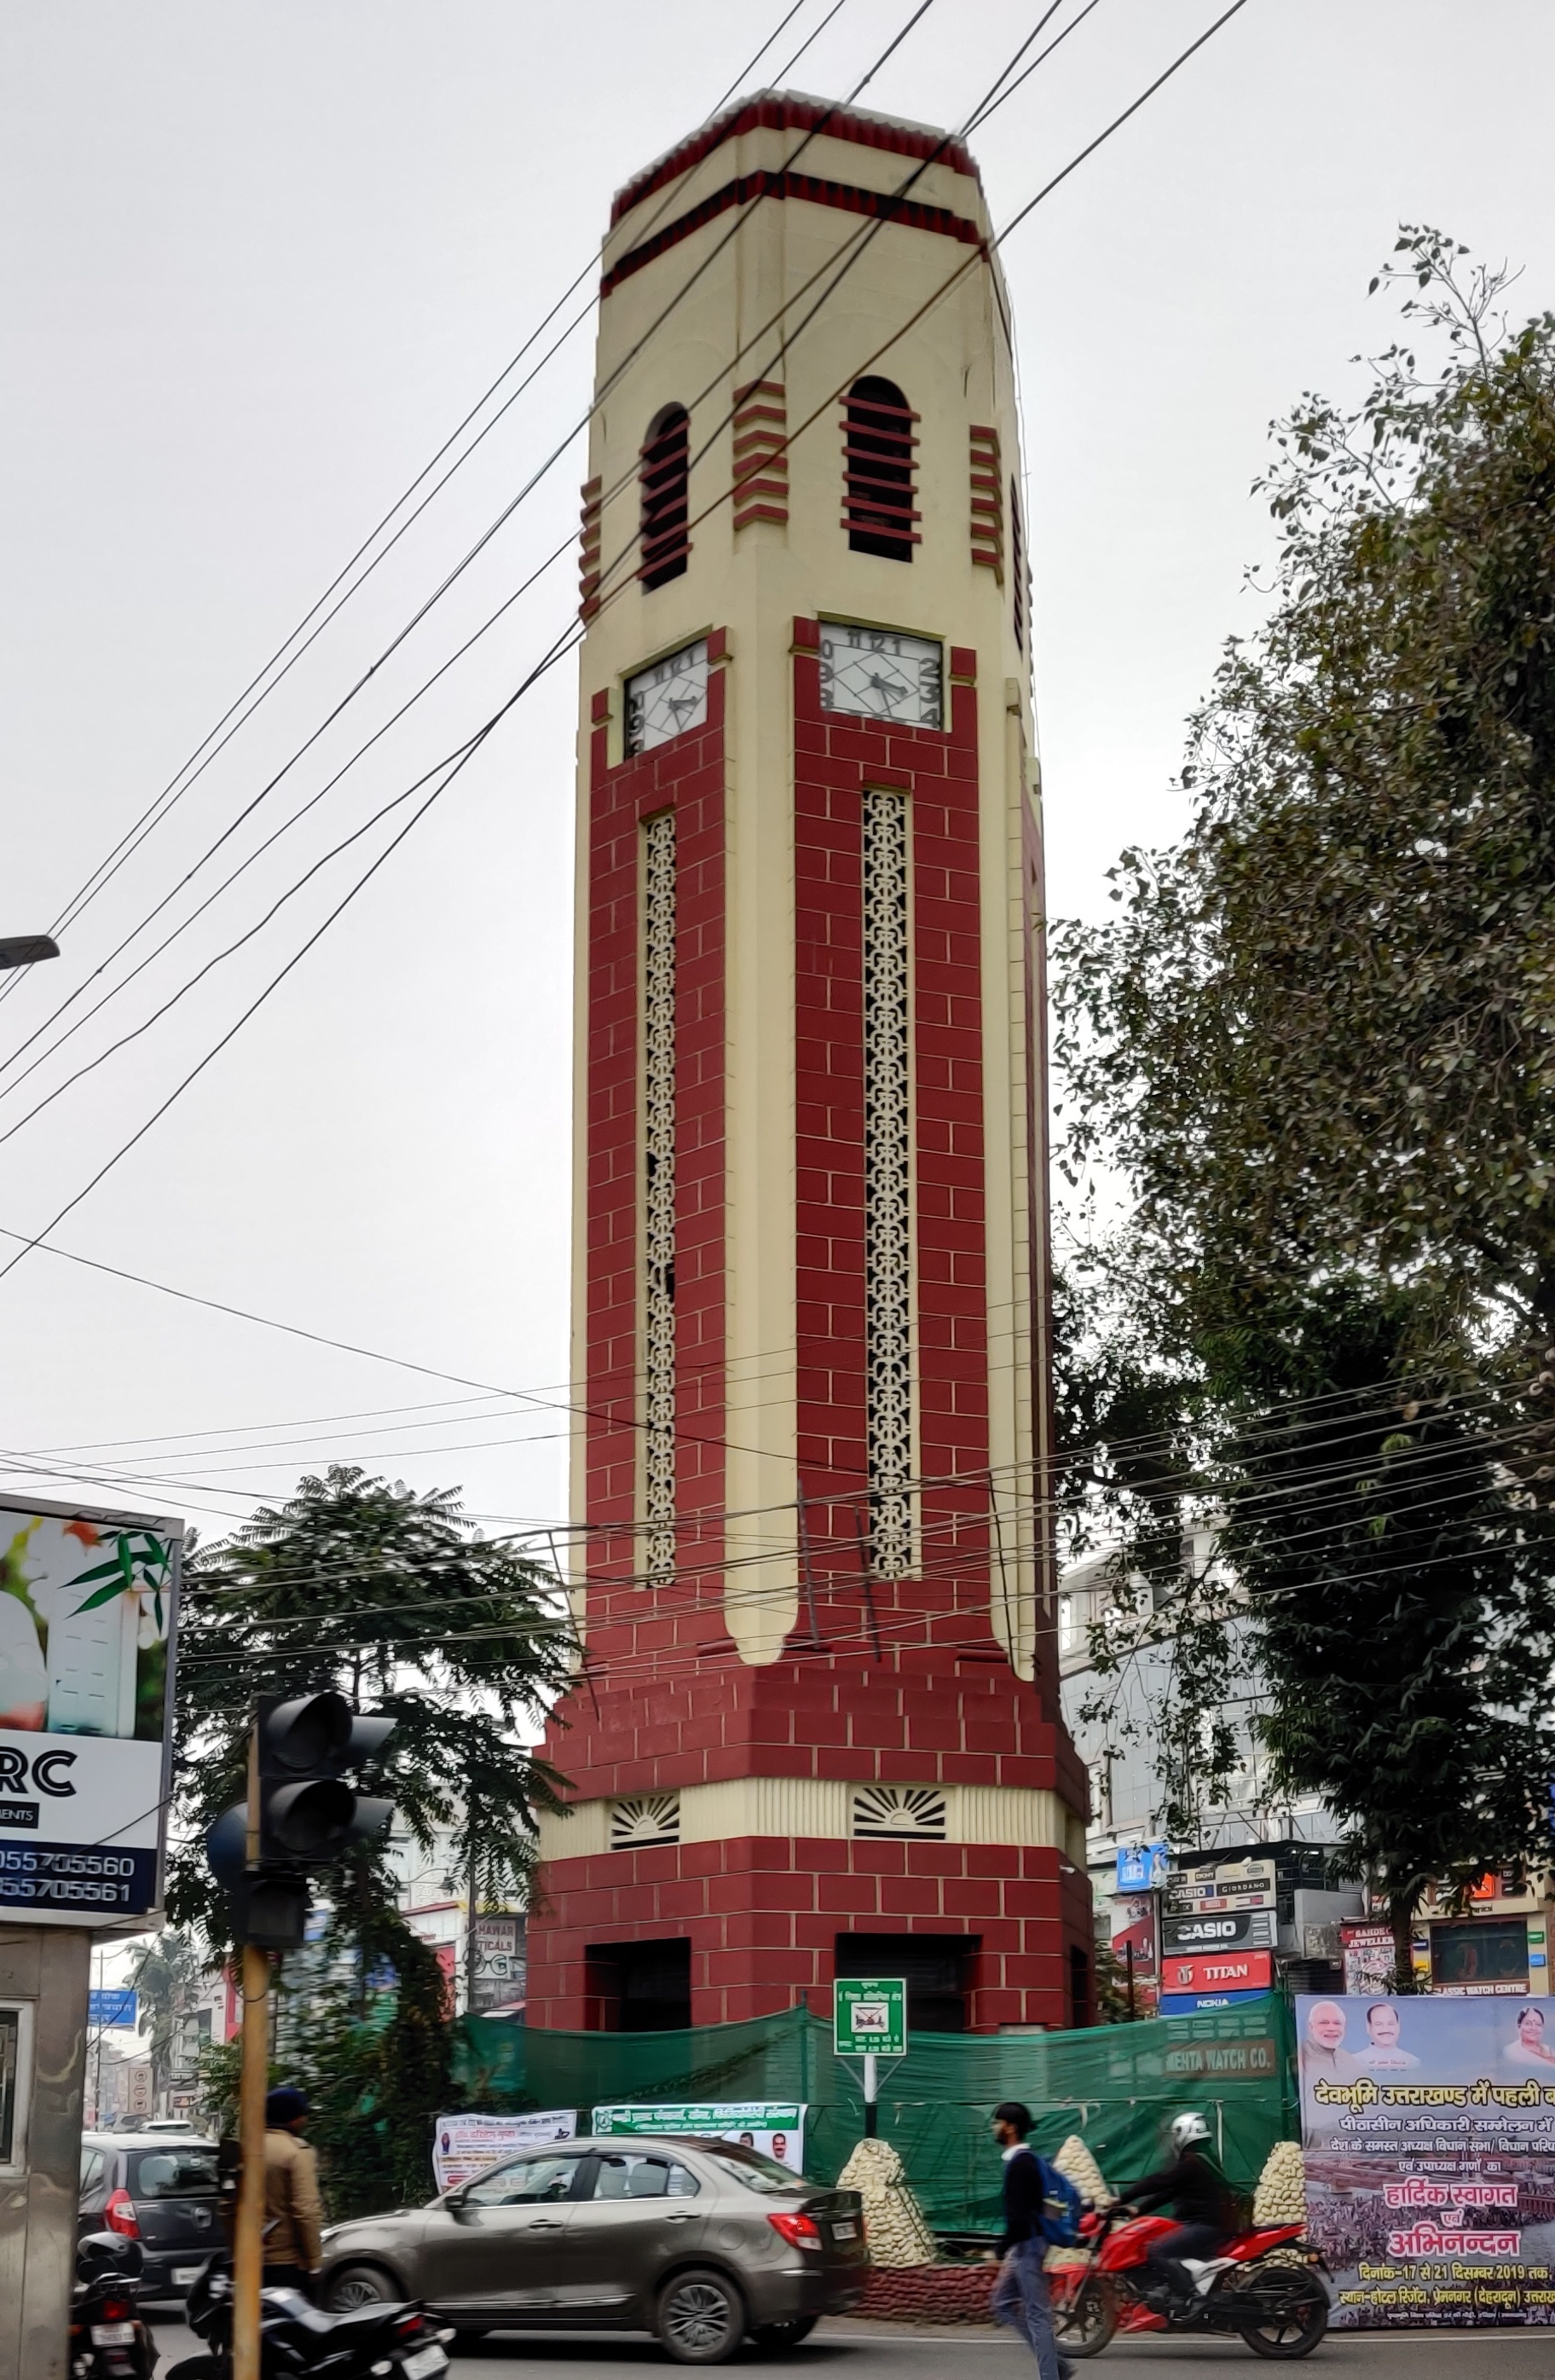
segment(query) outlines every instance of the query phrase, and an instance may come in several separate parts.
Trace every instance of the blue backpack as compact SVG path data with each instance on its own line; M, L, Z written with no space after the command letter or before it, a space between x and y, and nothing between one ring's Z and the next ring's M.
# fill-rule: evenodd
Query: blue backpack
M1050 2245L1069 2248L1081 2243L1080 2220L1085 2205L1075 2186L1056 2167L1039 2155L1036 2160L1039 2170L1042 2190L1040 2223L1042 2236Z

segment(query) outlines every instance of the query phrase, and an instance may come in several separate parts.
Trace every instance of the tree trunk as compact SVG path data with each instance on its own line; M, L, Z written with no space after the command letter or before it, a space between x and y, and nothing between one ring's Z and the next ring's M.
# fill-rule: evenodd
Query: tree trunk
M1389 1897L1389 1916L1394 1942L1394 1967L1393 1988L1395 1992L1412 1993L1415 1988L1413 1960L1413 1944L1415 1895Z

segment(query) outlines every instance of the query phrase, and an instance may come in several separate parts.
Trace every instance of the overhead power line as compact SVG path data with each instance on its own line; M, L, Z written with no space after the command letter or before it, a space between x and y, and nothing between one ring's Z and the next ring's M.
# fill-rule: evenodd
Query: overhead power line
M213 755L208 751L247 701L328 603L334 594L477 418L572 297L587 283L601 260L602 244L593 254L415 478L388 508L322 592L237 696L162 790L67 901L54 924L55 935L76 920L143 838L140 829L152 830L188 787L181 782L194 770L197 776ZM803 7L804 0L796 0L703 119L711 122ZM846 0L839 0L783 70L785 74L832 21ZM287 661L285 667L237 724L243 725L308 648L304 646ZM356 592L408 526L407 522L348 591ZM460 468L501 417L500 413L489 422L454 467ZM0 1002L10 994L25 970L15 972L0 989ZM568 326L566 336L587 318L590 306ZM446 476L433 493L448 483ZM544 361L557 351L553 346ZM410 518L419 517L421 506Z
M53 1012L18 1046L9 1058L0 1062L1 1074L30 1047L35 1040L63 1016L85 990L133 943L146 928L208 863L237 830L269 795L334 722L363 691L375 675L428 615L442 599L457 581L544 480L592 419L594 414L603 403L624 372L657 334L671 312L678 306L722 250L738 232L741 218L737 213L735 222L715 245L711 252L680 285L652 322L649 324L643 333L626 355L621 358L606 380L595 393L588 407L578 420L575 422L517 492L506 504L440 583L340 699L313 732L275 773L244 807L185 873L175 887L167 893L138 922L91 974L78 987L65 997ZM906 23L880 54L844 99L828 111L821 122L808 128L785 164L785 170L792 165L812 141L820 138L830 116L851 103L874 78L933 4L933 0L920 0L920 4ZM572 549L574 540L570 532L568 537L546 560L526 583L530 584L554 561ZM483 634L516 597L511 597L484 625L479 634ZM593 300L569 327L569 332L591 313ZM670 202L667 195L651 221L656 221ZM438 484L440 490L459 466L457 462ZM410 526L407 521L396 534L391 545L404 533L404 528ZM439 670L426 684L431 685L443 673ZM477 638L471 638L460 650L461 654ZM293 657L294 662L308 647L304 646ZM185 785L173 799L181 798L182 792L188 789ZM257 855L251 855L249 860L244 863L246 868ZM376 561L383 558L380 554L371 567L376 567ZM201 761L200 770L208 763ZM314 637L319 633L319 629L314 629ZM468 459L468 454L459 460ZM327 619L319 625L327 625ZM181 925L177 931L185 930ZM122 984L114 990L123 989ZM314 640L310 636L309 644ZM549 360L549 354L542 361ZM288 662L287 670L293 665ZM489 430L494 422L486 426ZM426 690L424 686L419 693ZM468 452L475 451L472 445ZM435 488L431 493L439 492ZM186 920L185 925L193 921ZM423 504L418 511L425 508Z
M410 831L445 787L466 764L473 753L492 731L499 721L536 679L559 655L576 637L576 632L569 630L564 634L551 652L536 668L516 692L471 740L443 781L419 808L383 852L379 855L370 868L347 892L342 901L304 945L302 950L297 953L260 995L257 999L214 1047L184 1078L155 1112L119 1150L103 1164L89 1183L62 1208L43 1230L23 1242L17 1254L10 1258L6 1265L0 1269L0 1279L11 1271L26 1254L33 1247L41 1244L57 1225L91 1191L103 1177L153 1125L195 1078L231 1039L248 1019L298 962L346 907L366 882ZM1033 207L1052 189L1057 188L1081 159L1094 152L1103 140L1107 138L1130 117L1151 93L1160 88L1181 65L1199 48L1203 46L1205 41L1245 4L1245 0L1233 0L1233 5L1224 12L1222 16L1168 67L1128 109L1124 110L1103 133L1099 135L1060 174L1052 178L1037 195L1011 222L992 244L997 247L1012 230L1031 212ZM921 318L922 314L959 280L967 268L966 263L952 274L924 307L920 307L906 325L903 326L882 348L876 351L876 355L867 359L872 362L902 335L906 328L910 328L912 322ZM923 0L923 6L918 8L891 46L895 47L924 13L931 0ZM784 446L789 445L820 417L820 407L784 440ZM324 1335L300 1331L298 1335L320 1338ZM603 599L607 601L613 599L613 595L622 590L616 589ZM842 388L848 385L855 375L850 373L847 381L841 384ZM733 492L731 489L719 502L725 502ZM427 1371L430 1367L417 1366L412 1368ZM978 261L975 256L967 261L968 264ZM706 511L715 510L716 505L706 507ZM103 1267L104 1270L113 1270L117 1269ZM834 396L827 400L828 405L834 400ZM443 1375L451 1378L457 1376Z

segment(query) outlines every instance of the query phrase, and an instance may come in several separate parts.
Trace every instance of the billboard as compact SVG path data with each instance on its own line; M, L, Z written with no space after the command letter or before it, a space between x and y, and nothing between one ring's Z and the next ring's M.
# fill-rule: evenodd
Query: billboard
M522 2008L525 2002L527 1973L527 1916L519 1912L477 1914L472 1921L471 2007L476 2012L492 2012Z
M1324 2255L1336 2284L1333 2322L1346 2327L1506 2325L1555 2324L1555 2008L1544 2001L1378 1996L1370 2000L1299 1997L1296 2002L1308 2236Z
M524 2151L568 2140L577 2134L577 2110L569 2108L510 2115L452 2113L437 2117L433 2130L432 2161L435 2187L440 2195L506 2158Z
M1162 1987L1169 1994L1268 1990L1271 1983L1271 1953L1265 1949L1247 1950L1165 1956L1162 1962Z
M720 2138L744 2144L802 2175L807 2107L806 2103L723 2102L674 2103L595 2107L590 2113L592 2136L643 2135Z
M0 1906L7 1919L88 1927L148 1913L158 1901L171 1754L171 1680L183 1524L56 1504L0 1500Z
M1247 1858L1192 1868L1173 1869L1167 1878L1165 1910L1167 1916L1195 1916L1276 1908L1278 1896L1275 1862Z
M1163 1952L1193 1952L1222 1949L1271 1949L1275 1946L1275 1912L1270 1909L1259 1909L1164 1918L1161 1929Z

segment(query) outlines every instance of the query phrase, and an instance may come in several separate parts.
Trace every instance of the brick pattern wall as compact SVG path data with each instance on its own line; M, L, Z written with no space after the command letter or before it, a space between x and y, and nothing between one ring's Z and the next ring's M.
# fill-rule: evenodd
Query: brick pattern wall
M637 1601L641 1548L632 1531L638 1512L641 1150L639 1117L641 965L638 929L641 820L670 806L676 811L676 1348L680 1560L694 1566L722 1560L722 1531L712 1515L723 1508L724 891L723 669L711 669L707 724L613 767L609 756L608 697L597 702L590 752L587 1174L586 1453L589 1578ZM723 636L710 637L710 661L723 663Z
M933 1646L999 1658L990 1623L990 1521L983 1149L978 816L975 655L952 649L946 729L912 728L821 710L817 623L795 622L797 1164L798 1451L810 1526L812 1584L828 1604L892 1650ZM910 826L917 1453L917 1576L867 1589L860 1560L866 1473L862 972L862 795L867 786L899 790L908 797Z
M808 1543L796 1624L783 1659L759 1669L743 1664L723 1623L718 1512L723 1496L723 682L714 670L706 728L613 768L601 698L591 750L589 923L587 1441L589 1611L587 1671L548 1730L547 1753L584 1800L753 1776L1055 1788L1083 1809L1085 1776L1052 1708L1053 1680L1018 1681L991 1633L990 1538L975 656L952 650L944 731L893 728L820 711L816 623L795 625L799 1457ZM604 2003L590 1995L587 1945L688 1936L695 2024L775 2012L803 1994L826 2013L838 1931L956 1932L978 1937L967 2012L973 2027L1068 2022L1068 1946L1090 1947L1087 1887L1054 1850L799 1838L679 1845L549 1861L529 1936L528 2022L573 2029L604 2022ZM868 1584L856 1516L864 1473L861 794L866 785L900 789L912 807L918 1456L924 1554L919 1575ZM649 1591L636 1584L638 1174L638 832L641 819L674 803L679 858L677 1212L681 1559L675 1582Z
M829 2017L836 1936L851 1932L973 1935L978 1938L969 1974L968 2021L975 2031L1010 2023L1066 2023L1068 1967L1059 1855L1052 1850L802 1839L790 1841L756 1839L671 1846L549 1864L546 1877L550 1912L538 1941L531 1919L527 2021L564 2029L592 2030L601 2016L588 1989L585 1953L589 1945L674 1935L690 1937L693 2022L699 2025L778 2013L806 1998L814 2014Z

